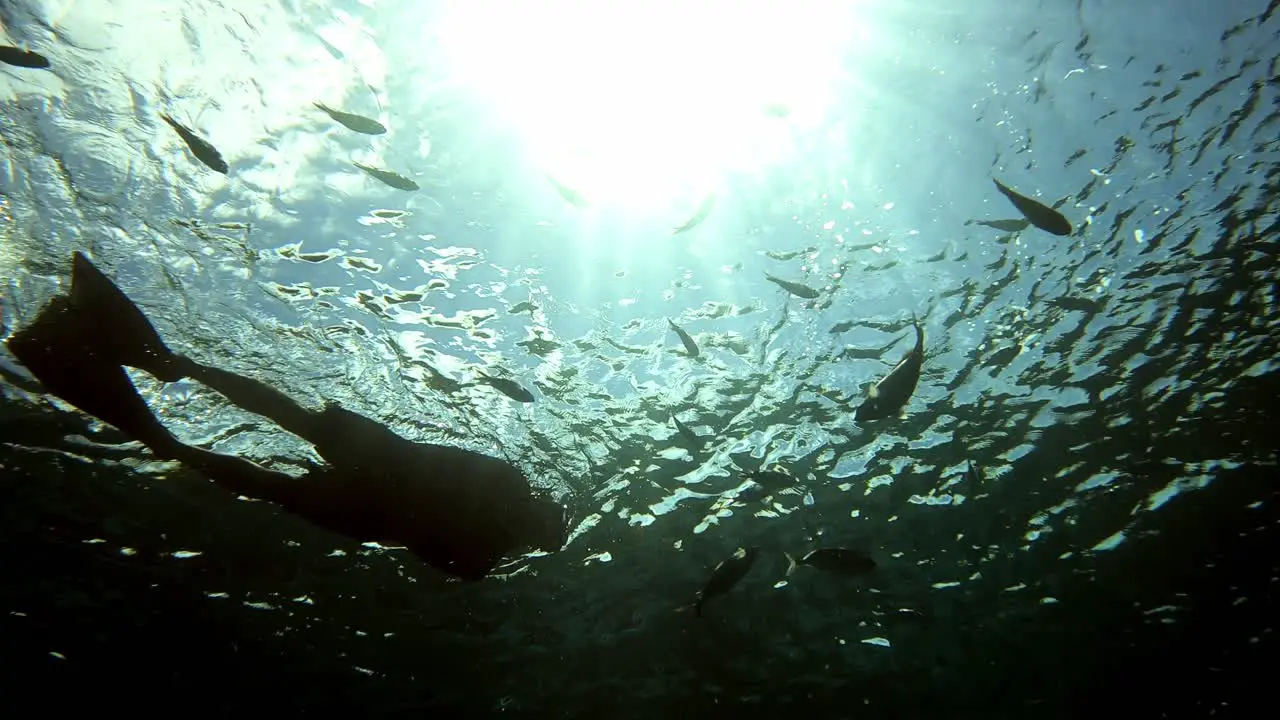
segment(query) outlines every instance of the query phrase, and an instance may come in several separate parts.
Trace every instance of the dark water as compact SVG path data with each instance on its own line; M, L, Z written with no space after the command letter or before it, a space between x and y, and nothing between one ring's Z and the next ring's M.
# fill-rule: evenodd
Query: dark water
M955 145L911 150L893 191L849 190L854 210L825 197L842 171L819 142L795 166L737 182L696 233L741 241L667 250L665 261L574 266L551 237L512 229L541 196L490 169L453 177L429 226L340 232L332 218L369 212L365 203L283 198L253 232L190 233L167 217L235 218L253 197L217 187L204 200L173 176L95 160L82 121L90 75L69 69L64 89L10 85L4 99L3 327L7 335L53 294L69 250L89 247L181 350L275 382L295 395L332 398L386 420L402 434L504 453L573 505L578 531L564 550L477 586L449 582L401 551L355 545L152 458L114 432L48 401L7 355L0 355L0 710L60 711L558 717L1074 717L1103 710L1138 717L1234 717L1266 699L1275 654L1277 405L1280 70L1275 4L1241 2L1171 14L1078 3L1024 11L1043 31L983 10L1000 35L990 82L924 84L921 62L881 105L909 121L862 119L868 145L917 133ZM283 468L297 467L306 449L201 388L139 381L150 403L185 440ZM905 353L912 312L926 327L925 372L904 418L869 427L851 422L866 386ZM1067 238L965 223L1016 218L985 174L993 146L998 168L1072 218L1077 231ZM744 581L695 620L685 608L713 566L741 544L764 549ZM824 544L864 547L878 562L871 576L841 579L806 567L786 578L786 557ZM474 367L506 366L539 396L527 409L467 382ZM799 480L768 495L739 492L744 470L779 462ZM26 6L6 4L0 18L42 50L58 41ZM973 29L968 42L936 45L939 63L982 56L993 40ZM459 157L482 141L462 123L437 128L433 141ZM813 303L785 299L763 271L824 288ZM700 360L687 360L664 318L676 317L701 345ZM140 124L105 110L93 122L132 131ZM432 281L456 295L404 299ZM412 242L428 228L446 239L423 250ZM133 209L108 189L135 182ZM909 219L873 214L889 198ZM923 28L943 11L912 5ZM906 34L912 13L902 9L889 26ZM682 440L669 411L700 435ZM298 261L298 247L333 257Z

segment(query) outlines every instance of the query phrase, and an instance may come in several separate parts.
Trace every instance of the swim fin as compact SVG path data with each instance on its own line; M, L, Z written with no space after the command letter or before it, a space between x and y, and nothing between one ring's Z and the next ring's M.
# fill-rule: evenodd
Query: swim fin
M67 296L57 296L44 308L30 325L11 336L6 343L9 350L43 385L47 391L85 412L117 428L130 437L146 445L161 458L173 458L172 449L176 441L150 410L121 366L95 352L86 341L87 335L79 313L72 309Z
M118 365L126 365L147 372L163 382L176 382L186 376L180 370L174 354L165 344L146 316L122 291L85 256L77 250L72 257L72 283L69 306L80 316L79 323L86 347L106 360Z

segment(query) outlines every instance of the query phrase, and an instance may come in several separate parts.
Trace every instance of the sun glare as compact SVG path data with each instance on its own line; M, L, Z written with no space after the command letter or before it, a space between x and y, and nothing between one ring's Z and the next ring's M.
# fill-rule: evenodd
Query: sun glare
M550 0L536 3L502 2L450 3L433 28L442 41L453 78L481 96L521 137L528 155L546 173L593 204L616 204L638 209L694 200L717 188L729 172L749 172L787 159L795 133L818 123L834 99L855 1L630 3Z

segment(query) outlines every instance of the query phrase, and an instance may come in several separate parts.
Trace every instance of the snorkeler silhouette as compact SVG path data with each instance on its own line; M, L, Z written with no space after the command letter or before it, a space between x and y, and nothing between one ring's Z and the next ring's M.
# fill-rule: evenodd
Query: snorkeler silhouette
M564 507L532 491L522 472L502 460L459 448L409 441L374 421L330 403L319 411L308 410L264 383L190 360L169 350L142 311L80 252L73 254L71 292L51 299L32 323L7 340L8 349L54 395L126 433L160 457L180 461L234 493L270 501L314 524L357 540L405 546L427 564L464 580L482 579L505 555L525 547L559 550L566 536ZM122 366L137 368L166 383L191 378L219 392L240 408L266 417L314 445L328 465L314 467L301 479L264 468L242 458L213 452L181 443L161 424L138 393Z

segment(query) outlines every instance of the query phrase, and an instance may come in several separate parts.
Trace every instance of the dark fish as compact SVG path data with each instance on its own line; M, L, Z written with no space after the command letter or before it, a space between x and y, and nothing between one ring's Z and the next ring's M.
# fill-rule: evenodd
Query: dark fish
M967 486L966 491L976 494L981 487L985 479L980 467L974 464L972 460L968 460L965 475Z
M687 426L683 423L673 414L669 414L679 434L692 443L701 443L700 436L695 433Z
M996 179L992 179L999 191L1006 196L1031 224L1050 233L1061 236L1069 235L1072 231L1072 225L1063 214L1033 199L1020 194L1005 185Z
M855 410L855 419L865 421L882 419L899 414L915 390L920 376L924 355L923 342L924 338L923 329L913 315L913 322L916 332L916 343L912 350L881 380L871 388L868 398Z
M333 58L337 60L345 60L345 55L340 50L328 42L321 36L317 36L317 38L322 45Z
M814 299L820 296L819 291L805 285L786 280L781 279L765 273L766 279L778 285L791 294L806 299Z
M698 346L688 333L668 318L670 328L676 332L683 344L689 357L694 358L698 357L700 352Z
M483 373L479 373L480 379L484 382L508 397L513 400L523 403L532 403L535 399L531 392L512 380L488 375Z
M853 577L868 574L876 568L876 562L867 554L858 550L843 548L824 548L811 551L797 561L790 554L786 555L788 562L787 576L791 575L801 564L831 573Z
M811 253L816 251L817 247L808 247L800 250L784 251L768 251L764 254L769 258L782 261L790 260L805 254Z
M741 489L734 497L735 500L747 502L762 500L770 496L768 490L758 483L753 482Z
M967 225L978 225L995 229L1005 232L1017 232L1025 229L1031 224L1029 220L1023 219L1001 219L992 221L978 220L970 220L965 223Z
M712 210L714 206L716 198L715 193L708 193L692 216L684 223L677 228L673 229L672 234L679 234L691 230L703 222Z
M696 617L702 617L702 606L709 600L714 597L726 594L745 576L752 566L758 554L759 548L753 547L745 549L740 547L732 555L721 562L715 567L703 588L700 592L693 606Z
M560 196L572 205L578 208L586 208L589 204L586 199L580 192L575 189L565 185L549 175L548 174L547 178Z
M11 46L0 46L0 62L14 66L35 69L47 69L52 65L47 58L35 52Z
M166 114L161 113L161 118L176 131L186 144L194 156L208 167L222 174L228 174L228 165L213 145L183 125L174 120Z
M1048 299L1046 303L1052 306L1061 308L1070 311L1076 311L1094 313L1101 311L1105 307L1105 302L1089 298L1066 296Z
M390 171L367 166L357 162L353 162L354 165L374 178L387 185L397 189L408 191L415 191L419 189L419 185L411 179Z
M386 133L386 128L379 122L367 117L334 109L319 102L313 102L314 106L327 114L335 121L356 132L369 135L379 135Z
M791 487L796 484L796 479L784 466L775 463L761 468L748 474L750 479L769 490L776 490Z

